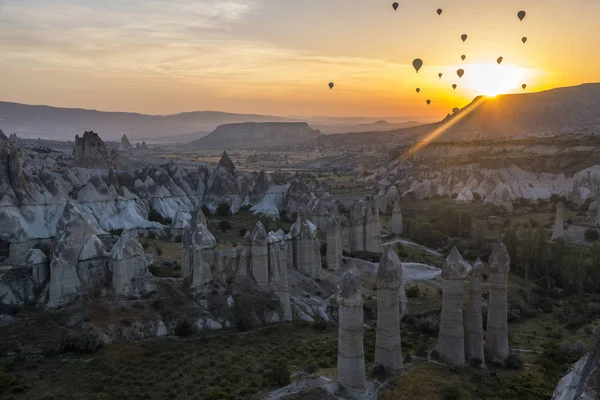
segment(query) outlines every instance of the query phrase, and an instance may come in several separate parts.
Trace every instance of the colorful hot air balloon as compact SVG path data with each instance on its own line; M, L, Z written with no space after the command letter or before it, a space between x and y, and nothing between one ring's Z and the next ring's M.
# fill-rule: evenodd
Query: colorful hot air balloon
M527 41L528 40L527 37L523 37L522 40L523 43L525 44Z
M442 78L443 74L442 73L438 73L439 78Z
M332 82L329 83L329 88L332 89L333 89L334 85L334 83Z
M461 58L463 61L466 59L466 55L462 55Z
M429 106L431 104L431 100L427 100L426 102Z
M443 10L441 9L437 9L437 14L440 15L442 14Z
M399 6L398 2L394 2L392 5L395 11L397 10Z
M453 84L452 86L454 90L457 88L457 84Z
M525 90L527 86L526 84L522 84L522 89Z
M419 93L420 93L421 88L420 90L420 88L416 88L416 92Z
M526 12L521 10L522 11L519 11L517 15L518 15L518 18L522 21L526 16Z
M422 60L417 58L417 59L414 60L412 64L416 71L418 73L422 66L423 66L423 62Z
M462 41L465 42L467 40L468 36L467 34L462 34L461 37Z
M462 69L458 69L457 72L457 76L458 74L459 78L463 78L461 77L463 76L465 71Z
M497 63L500 65L502 63L503 59L503 57L499 57L497 60Z

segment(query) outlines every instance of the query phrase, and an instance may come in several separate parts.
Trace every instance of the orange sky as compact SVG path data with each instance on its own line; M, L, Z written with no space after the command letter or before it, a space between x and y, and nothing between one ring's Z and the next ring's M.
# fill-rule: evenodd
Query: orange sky
M600 58L596 43L600 30L596 18L600 13L600 2L592 0L496 1L472 0L404 0L396 13L388 0L85 0L5 0L0 19L0 100L37 104L163 114L196 110L216 110L261 114L391 117L428 116L439 117L469 102L475 95L502 92L521 92L521 83L528 84L527 92L600 80ZM410 64L417 56L426 63L418 75ZM522 23L516 15L521 8L529 13ZM461 80L455 75L458 67L467 71ZM505 57L501 67L494 63L498 56ZM463 32L470 36L464 44L459 38ZM328 81L335 81L334 91L327 88ZM522 45L521 36L528 36L528 44ZM443 8L442 16L436 15L436 8ZM460 60L461 54L468 55L465 63ZM425 104L426 99L432 99L431 107ZM454 92L452 82L460 86Z

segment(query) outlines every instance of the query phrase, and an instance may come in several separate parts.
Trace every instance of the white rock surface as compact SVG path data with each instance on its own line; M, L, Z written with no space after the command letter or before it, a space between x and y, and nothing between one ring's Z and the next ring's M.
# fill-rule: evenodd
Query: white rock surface
M364 394L367 389L364 355L363 330L364 323L363 312L363 301L359 274L355 266L351 266L349 270L343 275L340 281L337 299L339 306L338 366L338 380L341 386L350 393Z
M564 206L562 203L558 203L556 209L556 214L554 226L552 236L552 240L563 239L564 237Z
M487 329L485 349L488 360L495 363L503 364L509 354L508 328L507 315L508 317L507 290L507 276L510 269L510 258L505 246L502 242L496 242L492 244L492 252L489 259L490 272L489 281L489 297Z
M384 372L388 375L396 375L401 373L403 368L403 361L401 344L400 323L400 290L402 286L402 265L397 255L389 247L385 247L384 252L380 261L377 276L377 324L375 358L375 365L383 367Z
M138 292L144 278L148 277L149 273L143 247L138 241L136 231L124 231L119 239L112 249L109 264L109 269L112 274L112 288L117 294L124 295Z
M393 207L392 214L389 224L390 232L394 235L401 235L403 232L403 223L401 210L400 205L396 202Z
M268 235L262 223L259 220L251 233L251 268L252 274L259 288L265 289L268 288L269 282L269 253L267 243Z
M293 254L293 264L296 269L305 274L314 278L318 278L322 269L319 242L316 235L317 231L316 226L306 218L305 213L300 212L297 221L293 224L290 230L290 234L292 238Z
M485 361L484 350L484 337L481 305L482 299L481 284L482 286L482 277L485 270L485 265L478 258L473 267L469 273L470 277L470 281L467 288L468 294L468 298L464 315L465 351L465 356L467 360L473 360L477 359L482 361L483 366Z
M327 224L327 251L326 255L327 269L331 271L336 271L340 268L342 255L342 238L340 220L339 216L336 214L331 214L328 219Z

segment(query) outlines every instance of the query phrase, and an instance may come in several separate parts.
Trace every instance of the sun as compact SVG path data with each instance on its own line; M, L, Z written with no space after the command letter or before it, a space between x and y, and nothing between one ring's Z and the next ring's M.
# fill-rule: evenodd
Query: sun
M488 64L472 64L464 67L465 73L460 86L476 95L484 95L490 97L494 97L498 95L513 92L521 89L521 84L527 84L532 74L530 70L526 68L514 65L506 64L486 63Z

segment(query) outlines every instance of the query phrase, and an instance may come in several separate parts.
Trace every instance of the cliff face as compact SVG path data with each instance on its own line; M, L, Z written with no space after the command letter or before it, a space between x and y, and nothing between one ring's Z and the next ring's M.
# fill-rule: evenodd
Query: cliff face
M91 131L87 132L80 138L77 134L75 138L75 147L73 153L75 166L90 168L107 169L111 167L112 163L106 147L104 143L97 133Z
M240 124L228 124L217 127L217 129L207 136L191 143L190 146L196 148L216 148L223 149L246 148L252 148L261 147L267 145L275 145L298 144L317 137L321 136L320 132L311 128L307 123L242 123Z

